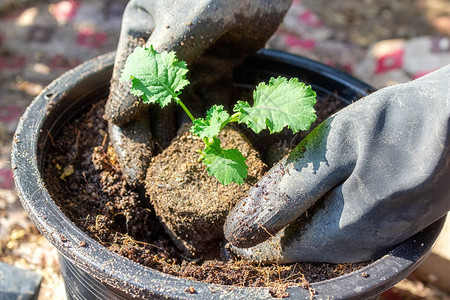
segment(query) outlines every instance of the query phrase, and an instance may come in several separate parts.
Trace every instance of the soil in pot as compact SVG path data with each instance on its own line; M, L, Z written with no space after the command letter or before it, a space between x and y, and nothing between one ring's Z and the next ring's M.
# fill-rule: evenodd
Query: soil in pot
M143 193L130 189L121 173L107 135L107 123L103 120L104 100L92 106L80 117L66 125L58 137L51 137L52 143L46 162L46 186L61 209L75 224L90 236L110 250L136 262L166 273L208 283L254 287L272 287L273 296L287 296L285 288L294 284L308 289L310 283L337 277L349 273L366 265L368 263L348 264L299 263L288 265L257 266L243 261L226 262L221 260L218 251L205 251L217 255L197 262L187 258L176 246L168 235L156 216L154 208ZM316 106L319 122L341 107L338 101L325 105L319 102ZM158 183L156 179L150 190L169 189L164 184L177 185L176 175L170 183L166 181ZM166 149L168 155L175 155L177 141L188 140L186 133L180 133L173 146ZM251 174L246 189L261 175L264 165L259 161L260 168ZM240 185L235 192L236 197L246 193ZM284 142L278 145L287 149L294 144ZM219 246L219 238L214 238L216 250ZM193 151L198 148L194 145L186 147ZM186 168L184 173L186 176L193 170ZM241 143L248 145L246 140L242 139ZM159 158L159 163L163 163L163 158ZM239 133L231 132L232 136ZM255 151L249 147L250 152ZM153 175L148 175L149 180Z

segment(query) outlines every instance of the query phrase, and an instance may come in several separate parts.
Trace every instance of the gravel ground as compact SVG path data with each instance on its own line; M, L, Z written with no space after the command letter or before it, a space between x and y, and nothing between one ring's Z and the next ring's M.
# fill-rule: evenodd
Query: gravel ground
M39 299L65 299L64 288L60 275L56 251L39 233L23 211L15 193L10 164L11 141L18 119L26 107L45 85L65 71L95 56L114 50L117 42L122 13L127 1L123 0L36 1L26 0L0 0L0 260L42 274L44 278ZM380 0L349 1L302 0L295 1L277 34L269 41L268 46L309 57L347 71L379 88L398 82L404 82L421 76L450 62L450 0L400 0L396 1ZM450 299L449 295L410 276L383 295L383 299Z

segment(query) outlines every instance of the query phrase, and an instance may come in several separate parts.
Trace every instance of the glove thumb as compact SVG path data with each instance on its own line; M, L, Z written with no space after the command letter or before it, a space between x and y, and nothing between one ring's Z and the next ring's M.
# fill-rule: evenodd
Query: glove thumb
M356 158L355 143L348 140L351 135L344 132L352 129L353 123L346 118L336 114L319 125L292 151L268 172L249 192L247 196L234 207L227 218L224 228L225 238L233 245L240 248L246 248L254 246L266 240L300 216L328 191L343 182L351 173L355 166Z

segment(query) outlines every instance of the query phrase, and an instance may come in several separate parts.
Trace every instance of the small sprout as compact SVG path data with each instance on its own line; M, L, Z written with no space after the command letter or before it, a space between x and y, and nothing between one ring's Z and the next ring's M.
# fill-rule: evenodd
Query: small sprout
M232 122L245 124L257 134L266 128L272 133L280 132L285 127L289 128L295 133L301 130L308 130L316 118L315 111L313 107L316 102L316 94L311 88L296 78L287 79L283 77L271 78L268 84L260 83L253 93L253 106L244 101L238 101L233 110L234 114L230 115L221 105L214 105L209 109L205 118L195 118L179 97L182 89L189 84L186 75L188 71L186 63L177 59L174 51L158 53L151 45L150 48L142 47L137 47L127 60L121 75L121 81L132 81L131 93L142 98L144 103L157 103L163 108L173 101L182 107L193 123L191 132L201 138L205 144L205 148L198 151L200 155L199 160L203 161L209 174L214 176L224 185L234 182L242 184L248 173L248 167L245 162L246 159L238 149L223 149L218 138L219 133L227 124Z
M73 165L69 165L65 167L62 174L60 175L60 179L63 180L65 180L66 177L70 176L74 173L74 169Z

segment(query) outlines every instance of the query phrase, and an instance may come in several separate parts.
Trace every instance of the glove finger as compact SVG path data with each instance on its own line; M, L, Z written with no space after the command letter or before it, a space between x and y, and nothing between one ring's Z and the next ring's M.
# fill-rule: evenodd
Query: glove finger
M248 195L233 208L226 221L224 229L225 237L232 245L242 248L251 247L263 242L300 216L328 191L342 183L351 173L355 165L356 159L355 143L351 140L352 122L347 121L338 114L328 119L315 128L296 148L276 165L249 191Z
M340 263L365 261L376 257L381 253L386 250L386 246L376 247L369 243L365 243L363 236L368 235L361 224L344 226L341 219L344 208L342 185L339 185L319 200L309 209L307 213L298 218L269 239L251 248L239 248L228 244L225 248L229 256L264 264L272 263L317 262ZM347 228L343 230L343 226Z
M137 118L136 121L120 126L110 123L108 129L111 143L115 151L119 163L126 178L128 183L133 186L137 186L141 185L146 175L146 170L152 156L154 145L152 141L152 135L150 129L149 117L143 117L141 118Z
M119 125L126 124L136 117L136 115L140 115L149 107L133 95L130 94L131 82L120 82L119 79L127 58L134 50L138 46L143 46L148 39L155 26L152 16L144 9L145 1L139 0L132 0L128 4L124 13L114 66L109 97L106 105L105 116L108 121Z
M110 139L117 156L118 161L129 184L135 186L141 185L145 178L147 167L154 152L154 143L151 132L149 106L145 104L137 97L130 93L131 82L120 82L119 79L127 58L137 46L144 45L155 26L152 16L144 8L145 2L138 0L131 0L127 6L124 14L111 83L110 92L105 109L105 117L108 121ZM171 131L158 122L159 126L155 130L154 136L159 145L170 138L163 137L171 135ZM163 121L170 119L160 116L158 120ZM163 122L165 126L168 122Z
M240 248L235 246L230 243L225 243L222 249L222 254L226 260L237 260L235 261L243 260L247 261L251 263L259 264L263 264L284 263L283 256L283 252L281 244L281 238L283 234L283 231L279 231L278 233L267 240L255 246L248 248Z

